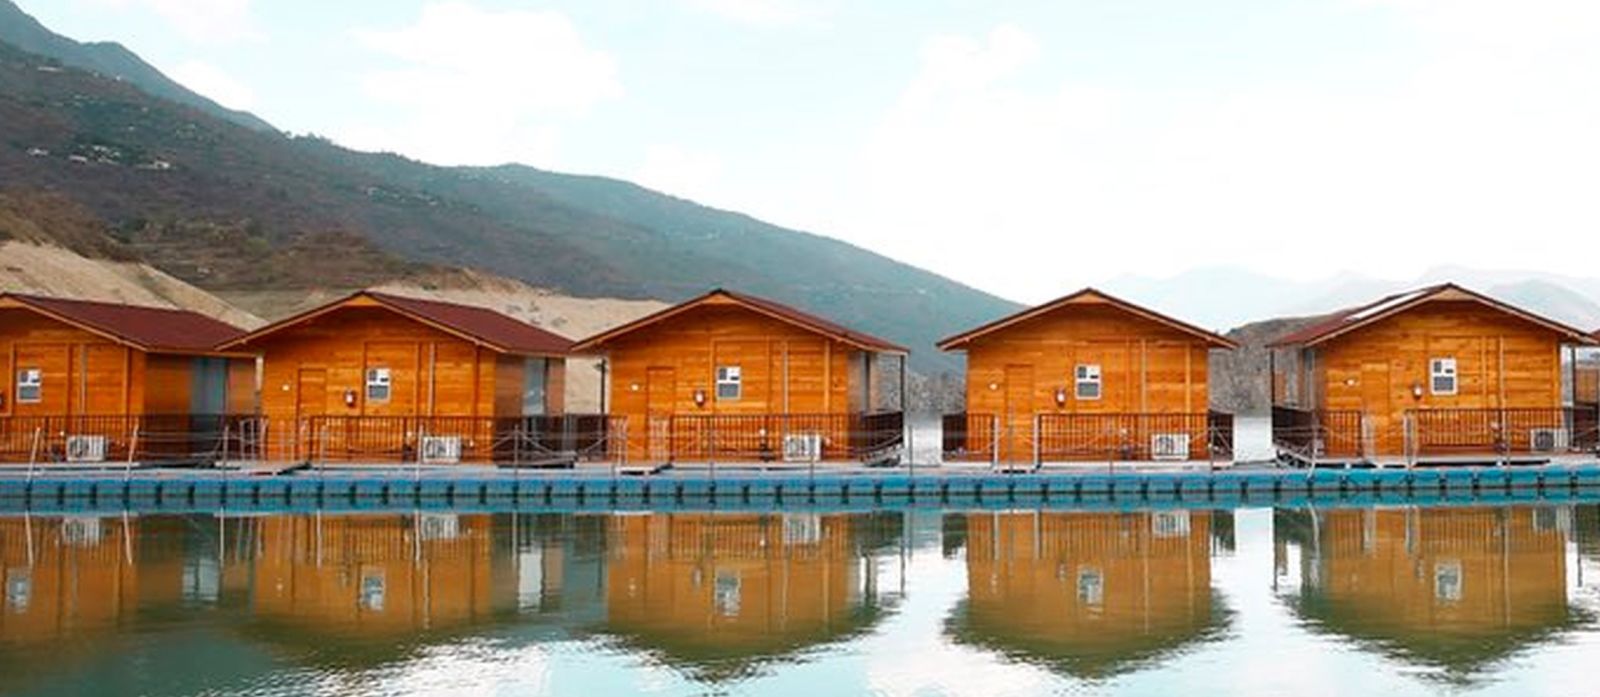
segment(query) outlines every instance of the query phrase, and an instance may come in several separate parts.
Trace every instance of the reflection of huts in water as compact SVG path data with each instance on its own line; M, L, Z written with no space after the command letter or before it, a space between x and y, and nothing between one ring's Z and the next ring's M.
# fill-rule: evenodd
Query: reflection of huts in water
M977 513L964 515L969 596L949 620L949 632L962 643L989 648L1007 656L1084 678L1101 678L1124 672L1217 635L1227 623L1228 613L1210 585L1212 512L1178 510L1130 513Z
M416 514L275 517L262 520L258 531L260 550L254 564L253 613L261 618L314 630L318 634L385 635L471 623L504 605L515 593L514 578L491 574L490 515Z
M875 564L868 558L879 541L898 534L898 516L859 516L803 514L737 515L704 513L618 516L611 520L606 583L607 631L631 645L654 652L667 663L707 680L733 679L754 672L763 661L790 659L808 648L844 639L868 628L882 613Z
M1455 678L1464 678L1490 663L1547 640L1583 619L1567 600L1565 543L1571 527L1570 508L1528 508L1354 509L1311 512L1278 510L1274 518L1279 577L1298 572L1299 584L1284 591L1292 608L1313 628L1349 637L1409 663L1442 668ZM1293 553L1298 553L1298 568L1290 569Z
M143 534L153 524L135 517L85 517L27 518L17 517L0 519L0 562L3 566L4 603L0 615L0 646L15 642L50 641L112 629L140 608L182 602L186 590L193 592L193 570L186 567L181 540L160 534ZM155 520L154 526L180 525L175 519Z

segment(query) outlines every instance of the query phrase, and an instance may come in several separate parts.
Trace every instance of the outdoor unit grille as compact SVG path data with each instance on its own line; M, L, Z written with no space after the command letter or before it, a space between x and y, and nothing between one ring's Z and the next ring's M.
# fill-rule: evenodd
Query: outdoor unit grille
M65 457L68 462L77 463L105 462L107 451L107 437L102 435L74 435L67 437L65 444Z
M1151 444L1150 448L1152 459L1159 460L1183 460L1188 458L1190 447L1190 436L1186 433L1160 433L1151 435Z
M820 434L814 433L786 434L783 439L783 458L785 462L808 462L820 460L822 448L822 438Z
M60 533L63 544L78 547L92 547L100 544L103 535L103 531L100 518L95 517L64 517L61 522Z
M428 436L421 439L420 459L423 463L434 464L452 464L460 462L462 439L458 436Z
M1530 430L1529 441L1531 450L1535 452L1550 453L1565 451L1568 446L1568 435L1565 428L1535 428Z

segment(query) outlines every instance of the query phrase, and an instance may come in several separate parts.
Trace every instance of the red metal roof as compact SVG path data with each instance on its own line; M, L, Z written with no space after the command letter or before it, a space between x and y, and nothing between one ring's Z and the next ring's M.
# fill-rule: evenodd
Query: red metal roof
M13 301L18 305L146 352L157 353L208 353L216 351L218 346L244 334L243 330L219 320L186 310L7 293L0 296Z
M349 296L277 322L240 337L229 343L228 348L241 347L261 338L343 307L354 299L365 297L394 312L503 353L551 356L566 356L574 343L569 339L496 311L485 308L441 301L408 297L373 291L360 291Z
M906 354L910 351L902 346L877 337L854 330L832 321L778 302L744 293L717 288L703 295L601 333L577 343L573 350L580 351L593 350L621 336L668 319L718 298L725 298L754 311L868 351L895 354Z
M1094 288L1086 288L1046 303L1026 309L940 341L937 345L941 350L956 350L972 340L984 335L1051 312L1087 297L1096 297L1127 312L1192 335L1214 346L1231 349L1237 347L1234 342L1218 334L1102 292Z
M1268 344L1271 348L1297 345L1310 346L1400 313L1445 295L1478 303L1535 324L1583 343L1592 343L1595 338L1567 325L1451 283L1443 283L1385 296L1371 303L1338 311L1302 328L1281 336Z

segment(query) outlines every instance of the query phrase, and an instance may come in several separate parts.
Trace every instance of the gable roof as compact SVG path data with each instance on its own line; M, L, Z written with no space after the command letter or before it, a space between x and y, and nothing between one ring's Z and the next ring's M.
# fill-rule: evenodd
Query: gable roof
M1081 305L1093 303L1108 304L1123 311L1191 335L1215 347L1232 349L1237 347L1237 343L1218 334L1102 292L1090 287L1037 306L1026 309L942 340L937 345L940 350L958 350L973 340L1028 320L1045 315L1070 305Z
M368 290L363 290L341 299L295 315L239 337L228 343L224 348L237 348L345 307L361 299L369 300L376 305L464 340L502 353L545 356L564 356L571 352L572 341L566 338L496 311L485 308L440 301L406 297Z
M614 328L578 342L573 350L582 352L595 349L622 336L655 324L708 304L730 303L870 352L897 354L908 354L909 350L902 346L874 336L853 330L827 319L774 301L742 293L716 288L703 295Z
M188 310L70 299L4 292L0 297L0 307L23 308L147 353L192 353L203 354L217 352L219 345L242 335L243 330L225 322Z
M1595 338L1565 324L1451 283L1443 283L1390 295L1368 304L1339 311L1300 329L1281 336L1268 344L1269 347L1299 346L1311 346L1404 312L1431 301L1440 300L1471 301L1510 315L1585 344L1594 343Z

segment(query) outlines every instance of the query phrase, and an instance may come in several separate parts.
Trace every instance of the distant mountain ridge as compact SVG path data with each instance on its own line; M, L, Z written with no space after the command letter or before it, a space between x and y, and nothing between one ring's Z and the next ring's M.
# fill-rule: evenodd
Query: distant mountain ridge
M52 32L9 0L0 0L0 40L27 52L58 60L64 65L90 71L109 77L128 81L149 94L193 107L210 114L256 130L272 131L276 129L266 121L248 112L226 108L172 80L121 44L113 42L79 42Z
M1319 315L1361 304L1395 292L1445 282L1455 282L1585 330L1600 329L1600 278L1582 278L1535 272L1438 267L1412 280L1396 281L1345 273L1326 278L1286 279L1230 267L1202 267L1168 278L1125 276L1107 282L1106 289L1202 325L1224 331L1273 318Z
M186 102L155 98L134 78L117 80L0 43L0 185L14 192L54 192L104 221L107 240L62 242L86 253L104 253L107 246L210 291L351 287L454 268L473 268L573 295L675 301L721 286L741 289L815 311L913 348L913 367L927 374L957 369L961 360L932 348L939 337L1016 310L1013 303L841 241L774 226L744 215L716 210L615 179L560 174L527 167L455 168L433 166L390 154L354 152L317 137L297 137L245 127Z

